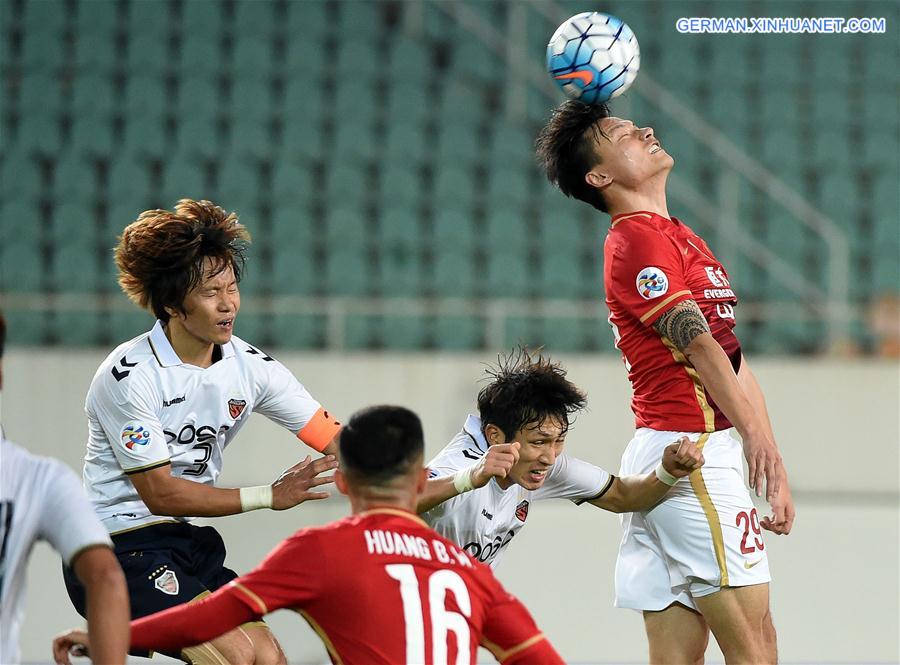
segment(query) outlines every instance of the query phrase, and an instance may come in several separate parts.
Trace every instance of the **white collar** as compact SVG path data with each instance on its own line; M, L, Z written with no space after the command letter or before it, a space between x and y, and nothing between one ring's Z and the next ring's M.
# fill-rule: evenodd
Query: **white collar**
M179 357L175 351L166 335L161 321L157 320L149 335L149 341L152 350L156 358L162 367L171 367L185 364ZM220 347L222 355L222 359L233 357L235 354L233 343L230 341Z
M479 449L487 451L488 445L482 430L482 422L479 416L469 414L467 418L463 429L475 442Z

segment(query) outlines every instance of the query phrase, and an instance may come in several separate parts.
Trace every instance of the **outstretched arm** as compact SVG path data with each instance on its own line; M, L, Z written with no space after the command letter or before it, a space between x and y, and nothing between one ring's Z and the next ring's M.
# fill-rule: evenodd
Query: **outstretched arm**
M704 387L741 435L749 468L749 484L760 496L765 481L767 500L771 500L779 491L784 475L782 460L763 413L755 409L738 379L726 354L710 332L709 326L695 301L685 300L665 312L653 325L667 345L671 345L696 371Z
M504 478L518 459L520 444L516 442L504 444L496 444L489 446L488 450L475 464L452 475L434 479L428 481L424 492L419 497L416 511L421 514L462 493L485 486L492 477Z
M117 559L110 548L105 546L98 546L87 549L76 555L72 565L75 574L86 590L86 601L88 632L96 647L92 655L92 662L113 665L120 663L125 663L129 640L129 618L130 614L129 599L124 575Z
M612 486L601 496L588 502L597 507L617 513L648 510L661 501L677 479L686 476L692 471L701 467L704 462L703 456L697 445L686 437L682 437L679 441L666 447L660 466L656 472L640 475L613 478Z

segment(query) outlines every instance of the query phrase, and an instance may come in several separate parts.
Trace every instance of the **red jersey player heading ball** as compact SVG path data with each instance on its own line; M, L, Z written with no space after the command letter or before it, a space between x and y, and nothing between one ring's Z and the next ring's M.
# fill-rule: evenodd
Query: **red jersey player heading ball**
M351 499L352 516L325 526L301 530L277 546L256 569L201 600L131 622L131 648L172 652L204 641L281 608L297 608L322 639L334 663L384 664L405 663L475 663L478 645L486 646L501 663L563 664L522 603L506 592L487 567L476 562L450 541L438 535L412 512L426 483L422 427L417 415L401 407L379 406L356 413L340 433L341 470L336 472L336 486ZM68 663L68 652L76 645L87 645L87 635L73 630L54 641L54 653L57 663Z

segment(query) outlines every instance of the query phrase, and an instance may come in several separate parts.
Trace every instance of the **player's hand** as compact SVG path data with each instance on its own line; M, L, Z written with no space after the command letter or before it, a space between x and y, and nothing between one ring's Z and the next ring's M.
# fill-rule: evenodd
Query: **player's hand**
M478 488L485 486L492 477L505 478L519 458L520 443L516 442L490 445L486 454L475 465L471 476L473 487Z
M773 440L767 436L761 435L753 437L745 437L743 443L744 453L748 463L748 479L750 488L756 491L757 496L762 496L763 485L765 481L766 499L770 504L778 494L782 484L782 479L787 477L781 456L777 449Z
M692 471L700 468L705 462L703 455L698 446L687 437L681 437L678 442L669 445L665 448L662 460L663 467L673 476L677 478L688 476Z
M55 662L59 665L71 665L69 654L81 657L89 655L89 638L87 632L80 630L70 630L56 636L53 641L53 655Z
M764 516L760 521L760 525L764 528L778 535L786 535L790 533L795 516L795 509L791 493L786 476L781 478L780 489L777 495L769 501L770 507L772 512L772 516Z
M282 473L272 485L272 509L277 510L284 510L295 506L305 501L324 499L330 495L326 492L309 491L310 489L333 482L333 476L319 477L323 473L334 469L339 465L334 455L327 455L314 461L308 455L304 460Z

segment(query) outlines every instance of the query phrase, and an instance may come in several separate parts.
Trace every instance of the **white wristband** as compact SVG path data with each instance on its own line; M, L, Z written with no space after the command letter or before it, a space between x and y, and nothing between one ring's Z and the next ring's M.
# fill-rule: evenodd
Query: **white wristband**
M671 474L666 470L661 461L655 471L656 477L663 483L670 486L674 486L679 479Z
M474 489L472 479L473 467L468 467L470 468L463 469L454 474L453 479L453 484L459 494L465 493Z
M272 487L268 485L263 486L243 487L240 490L241 509L243 513L254 510L272 507L273 499Z

